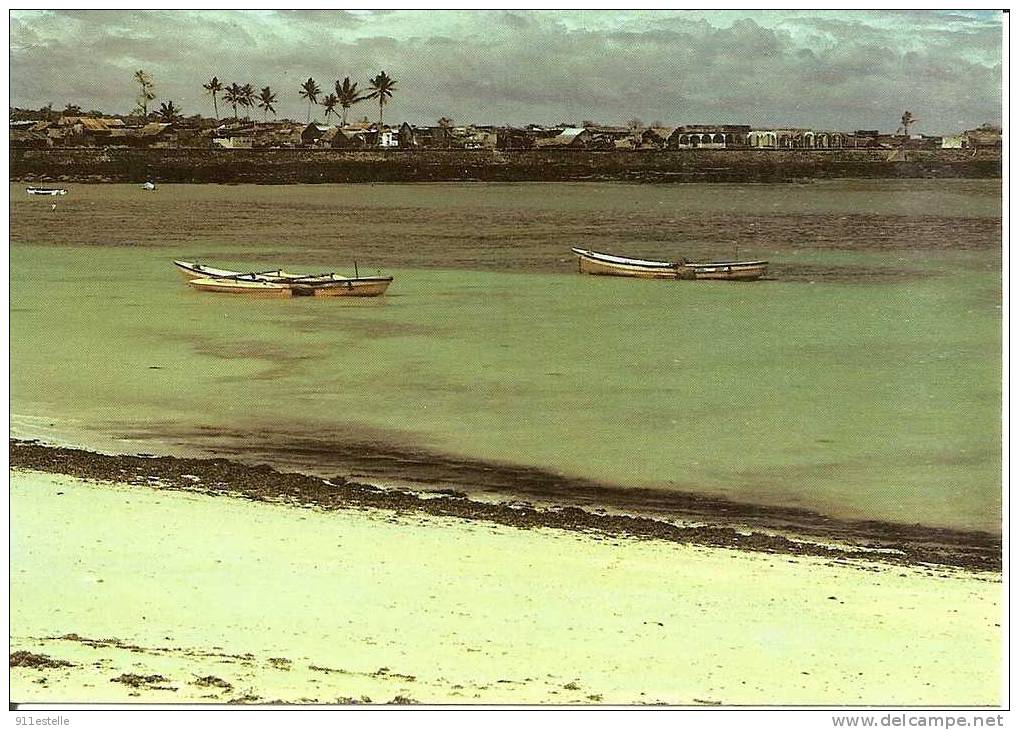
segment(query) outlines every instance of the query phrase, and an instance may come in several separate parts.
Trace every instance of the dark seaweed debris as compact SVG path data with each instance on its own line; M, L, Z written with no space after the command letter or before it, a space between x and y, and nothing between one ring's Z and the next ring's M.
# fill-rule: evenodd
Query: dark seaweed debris
M72 663L65 660L55 659L43 654L37 654L26 651L17 651L9 654L10 667L22 667L40 669L68 667L76 666Z
M716 525L686 526L648 517L613 514L598 514L573 506L540 508L518 503L485 503L454 495L424 496L397 489L385 489L349 481L341 476L329 479L278 470L266 465L246 465L224 459L191 459L168 456L152 457L100 454L83 450L10 439L11 466L83 478L244 498L256 501L282 502L327 510L370 508L492 522L519 528L543 527L751 551L821 557L838 560L860 559L909 565L930 564L971 569L1001 571L1001 540L987 533L963 533L915 526L904 532L901 526L862 523L868 527L866 550L792 539L783 535ZM844 537L843 524L826 535L821 524L811 535L812 540Z
M155 689L160 690L177 691L176 687L164 686L170 680L158 674L148 675L139 675L131 673L125 673L109 680L110 682L121 683L133 688Z

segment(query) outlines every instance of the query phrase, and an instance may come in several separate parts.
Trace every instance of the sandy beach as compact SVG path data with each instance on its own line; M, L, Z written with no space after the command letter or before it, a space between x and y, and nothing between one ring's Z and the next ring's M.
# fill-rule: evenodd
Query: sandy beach
M162 488L158 477L130 485L17 468L11 475L11 584L12 700L17 702L578 703L709 705L784 704L807 705L991 705L1000 701L1001 584L998 572L750 551L540 526L527 528L412 510L354 507L330 510Z

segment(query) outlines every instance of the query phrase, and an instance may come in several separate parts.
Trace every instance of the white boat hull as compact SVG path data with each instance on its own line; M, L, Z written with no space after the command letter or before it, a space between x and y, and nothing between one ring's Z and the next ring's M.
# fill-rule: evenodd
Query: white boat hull
M624 257L601 253L585 249L573 248L572 252L578 257L578 270L582 273L597 275L660 279L699 280L740 280L747 281L759 279L767 273L767 261L732 261L699 263L695 262L667 262Z
M174 261L174 265L192 287L201 291L250 295L265 297L309 296L328 297L370 297L383 295L394 279L390 276L362 277L343 277L333 273L314 275L305 275L290 273L280 269L268 271L245 273L205 266L196 262Z

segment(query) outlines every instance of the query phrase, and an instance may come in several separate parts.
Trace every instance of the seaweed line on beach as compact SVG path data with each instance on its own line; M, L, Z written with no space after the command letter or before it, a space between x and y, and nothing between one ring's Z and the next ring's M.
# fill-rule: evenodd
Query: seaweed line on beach
M10 439L10 467L67 475L78 478L242 498L262 502L280 502L328 510L363 508L492 522L518 528L550 528L758 552L821 557L841 561L861 560L908 565L936 565L983 571L1001 571L1001 541L986 533L957 533L932 528L926 535L917 527L905 537L890 526L892 535L886 542L870 538L866 546L829 544L822 536L806 541L777 534L717 525L683 525L643 516L596 513L572 506L540 508L520 503L490 503L473 500L457 492L420 494L400 489L384 489L338 476L327 479L300 473L279 471L267 465L247 465L220 458L196 459L169 456L107 455L74 448L49 446L33 441ZM832 529L829 541L842 536L839 530Z

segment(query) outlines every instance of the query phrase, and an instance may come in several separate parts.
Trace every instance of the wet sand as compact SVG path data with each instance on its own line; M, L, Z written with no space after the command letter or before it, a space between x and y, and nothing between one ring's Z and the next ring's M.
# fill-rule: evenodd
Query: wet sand
M429 512L418 503L324 505L308 482L266 470L250 471L249 484L288 484L290 506L244 493L224 461L187 475L198 463L177 460L178 469L133 469L134 464L167 465L166 460L119 461L117 483L18 469L12 472L11 699L18 702L583 703L930 705L990 705L1000 701L1001 587L997 573L707 547L595 528L574 531ZM240 489L249 499L216 497Z

